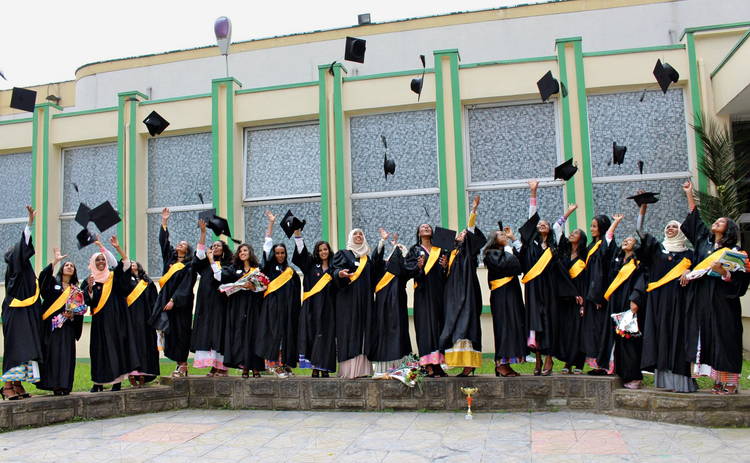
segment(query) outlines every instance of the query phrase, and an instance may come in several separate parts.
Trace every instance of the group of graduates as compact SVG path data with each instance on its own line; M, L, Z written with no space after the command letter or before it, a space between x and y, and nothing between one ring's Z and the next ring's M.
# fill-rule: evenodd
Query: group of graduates
M29 259L35 254L30 231L35 212L28 206L29 220L19 242L6 253L6 295L2 309L4 343L2 396L13 400L28 397L20 382L31 382L58 395L68 395L73 385L76 340L81 336L83 313L73 308L86 305L92 317L90 350L92 393L110 384L115 391L126 378L137 388L159 375L159 349L177 364L173 376L187 376L189 352L194 352L194 368L211 368L209 376L227 376L229 368L241 368L243 377L259 377L262 370L286 378L295 366L312 369L312 377L327 377L332 371L345 378L365 377L397 367L412 350L405 283L414 279L414 324L420 365L430 377L447 376L444 367L464 367L459 376L470 376L482 363L481 328L482 298L477 272L480 258L487 270L493 324L496 376L518 376L512 365L526 361L528 353L536 353L535 375L551 375L554 356L565 363L562 373L579 374L588 362L591 374L618 374L628 388L640 388L643 369L655 372L655 386L678 392L696 391L694 373L712 376L717 394L737 393L742 358L740 298L748 287L748 271L728 271L718 262L723 250L738 250L738 224L722 217L707 228L699 217L690 181L683 185L689 208L686 220L667 222L662 240L641 231L648 204L641 204L636 234L616 243L613 234L624 216L596 216L590 226L591 240L581 228L564 234L566 220L577 208L573 204L553 223L538 217L537 182L530 182L529 219L515 232L501 224L486 237L475 225L480 198L474 198L467 228L456 234L453 250L433 245L434 227L425 223L417 227L416 243L409 248L398 242L398 236L381 229L378 244L371 248L361 228L350 231L345 249L335 252L327 241L317 241L310 251L297 227L291 259L303 278L289 264L289 251L271 238L276 217L267 210L268 223L260 261L251 245L243 242L233 251L220 239L206 247L206 222L198 220L200 235L195 252L187 241L171 242L168 226L170 211L164 208L159 236L164 268L157 287L138 262L129 260L114 236L109 241L122 258L118 261L100 241L88 264L89 276L79 283L76 266L55 248L53 261L37 277ZM629 311L636 316L638 330L619 330L611 316ZM713 272L690 280L690 271L710 268ZM267 280L258 288L259 274Z

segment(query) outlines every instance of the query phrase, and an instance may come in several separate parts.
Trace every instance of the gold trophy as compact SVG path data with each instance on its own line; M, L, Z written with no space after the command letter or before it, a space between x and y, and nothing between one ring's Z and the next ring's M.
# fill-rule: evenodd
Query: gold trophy
M472 420L473 418L471 407L473 399L472 394L476 394L478 391L478 387L461 387L460 389L467 397L467 402L468 406L467 413L464 418L467 420Z

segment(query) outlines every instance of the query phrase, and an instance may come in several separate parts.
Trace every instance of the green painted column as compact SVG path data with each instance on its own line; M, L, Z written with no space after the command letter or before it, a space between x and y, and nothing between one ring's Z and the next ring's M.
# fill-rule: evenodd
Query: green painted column
M238 179L242 178L241 132L239 128L235 126L236 110L235 99L236 91L242 87L242 83L232 77L212 79L212 142L213 164L213 205L216 209L219 216L226 217L233 235L244 237L244 216L242 212L242 184Z
M33 232L37 251L35 257L35 268L39 270L47 264L50 229L57 218L59 207L54 207L50 200L49 184L50 180L50 156L53 148L50 138L52 115L61 111L61 107L51 103L42 103L35 106L32 122L32 206L36 211L36 215Z
M689 69L689 90L692 109L692 124L697 127L702 126L702 119L703 109L701 91L700 75L698 69L698 65L694 34L693 32L687 32L686 39ZM708 178L702 173L698 167L702 162L704 157L704 147L699 136L691 129L691 133L695 147L696 161L697 183L696 187L699 191L708 192L709 184Z

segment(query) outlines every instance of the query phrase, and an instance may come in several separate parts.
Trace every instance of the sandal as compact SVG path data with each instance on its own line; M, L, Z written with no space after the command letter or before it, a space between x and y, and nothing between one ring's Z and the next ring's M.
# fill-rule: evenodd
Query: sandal
M496 377L500 376L505 377L515 377L519 376L519 373L515 371L507 364L501 364L496 367L495 372Z
M253 378L261 378L261 375L259 371L257 370L252 370L252 374Z
M11 400L20 400L23 398L15 392L15 388L11 385L7 384L0 390L0 394L1 394L4 401L6 399Z
M212 367L209 373L206 374L206 377L212 377L216 376L216 371L218 370L214 367Z
M312 378L318 378L320 377L320 373L319 370L315 369L312 372Z
M28 398L32 397L31 396L28 392L26 392L21 382L20 381L16 381L13 385L14 390L19 397L23 399Z
M711 391L713 394L717 394L721 392L724 388L724 387L723 383L719 382L718 382L714 384Z
M247 369L244 369L243 368L241 377L245 379L249 378L249 370ZM253 370L253 375L255 378L255 370Z
M738 394L738 389L737 385L733 384L726 384L722 390L717 393L717 394L722 395L729 395Z
M215 373L214 371L213 377L228 377L228 373L227 370L218 369L217 368Z
M329 372L325 371L322 371L321 376L323 378L330 378L330 376Z
M462 377L475 376L475 372L476 368L474 367L465 367L462 372L463 373L458 374L457 377Z

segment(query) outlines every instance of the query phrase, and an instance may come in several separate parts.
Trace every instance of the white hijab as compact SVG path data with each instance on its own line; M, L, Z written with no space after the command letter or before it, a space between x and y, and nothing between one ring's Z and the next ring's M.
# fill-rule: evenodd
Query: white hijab
M356 257L361 257L370 253L370 248L367 241L363 230L359 228L355 228L350 231L348 236L347 245L347 249L353 252ZM354 234L358 231L363 234L363 242L358 245L354 243L353 238Z
M662 243L664 249L670 252L680 252L685 251L688 249L686 246L687 239L683 232L680 230L681 223L677 221L673 220L668 222L664 229L664 239ZM678 230L678 234L671 238L667 237L666 232L668 226L677 224Z

